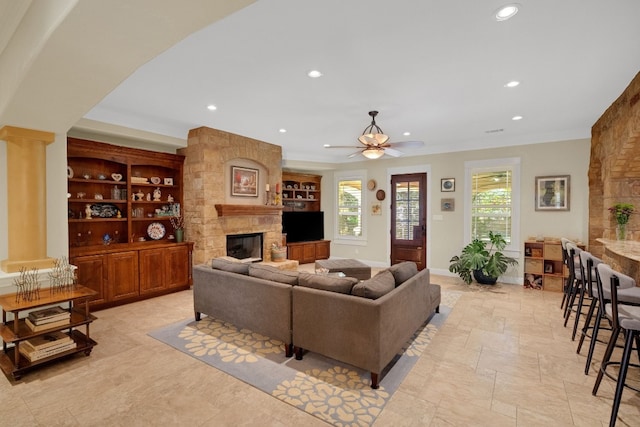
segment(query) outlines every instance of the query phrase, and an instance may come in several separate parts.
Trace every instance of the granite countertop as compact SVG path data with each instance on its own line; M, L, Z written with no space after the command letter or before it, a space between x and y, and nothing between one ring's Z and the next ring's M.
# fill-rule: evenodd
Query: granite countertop
M635 261L640 262L640 241L631 241L627 240L621 241L602 238L597 238L596 240L604 245L606 249L618 255L623 256L630 259Z

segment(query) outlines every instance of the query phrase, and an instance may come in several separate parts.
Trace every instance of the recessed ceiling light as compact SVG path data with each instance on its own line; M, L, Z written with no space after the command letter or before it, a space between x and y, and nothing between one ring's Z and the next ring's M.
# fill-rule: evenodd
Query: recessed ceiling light
M322 76L323 75L320 71L316 70L313 70L308 72L308 76L311 78L318 78Z
M326 148L331 147L331 144L325 144L322 146Z
M512 3L514 4L510 4L500 7L495 13L495 18L498 22L507 20L511 18L517 14L519 9L520 5L516 3Z
M207 106L207 110L208 108L210 111L214 111L218 109L217 108L215 105L211 104Z
M517 115L513 117L512 118L513 121L517 121L523 119L523 116Z
M287 131L286 129L282 128L278 130L280 131L278 132L282 133L286 133Z
M518 86L521 83L518 81L511 81L504 85L504 86L509 88L513 88Z
M405 136L409 136L412 134L409 132L404 132L403 135Z

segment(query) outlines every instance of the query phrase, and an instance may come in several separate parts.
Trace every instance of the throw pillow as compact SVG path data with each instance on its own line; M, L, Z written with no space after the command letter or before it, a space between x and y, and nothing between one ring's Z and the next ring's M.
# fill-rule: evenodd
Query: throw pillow
M418 273L416 262L406 261L396 264L392 265L388 270L393 276L395 280L395 285L396 287L408 280L414 276Z
M250 264L248 272L250 276L285 284L294 285L298 285L298 271L289 271L281 270L275 267L261 264Z
M372 278L361 282L355 285L352 290L352 295L363 297L371 299L376 299L394 290L396 286L394 277L389 270L385 270Z
M317 274L304 273L300 273L299 278L298 285L317 289L335 292L346 294L350 294L353 287L358 281L357 279L349 277L340 278L340 277L329 276Z
M238 273L247 275L249 270L249 264L233 261L221 258L214 258L211 263L212 268L224 271Z

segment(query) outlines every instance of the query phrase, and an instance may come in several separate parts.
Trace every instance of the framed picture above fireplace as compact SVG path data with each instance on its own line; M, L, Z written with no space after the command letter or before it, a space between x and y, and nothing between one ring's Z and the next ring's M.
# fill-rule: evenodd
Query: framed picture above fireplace
M231 166L231 183L232 181L231 192L231 196L252 197L258 197L258 185L259 171L255 169L236 166Z

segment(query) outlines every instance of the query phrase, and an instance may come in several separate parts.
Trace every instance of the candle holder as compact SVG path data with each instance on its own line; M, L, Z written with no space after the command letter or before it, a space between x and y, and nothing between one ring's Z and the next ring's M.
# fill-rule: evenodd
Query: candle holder
M265 201L265 205L269 205L270 203L270 191L266 191L265 193L266 193Z

